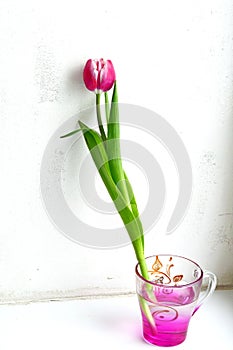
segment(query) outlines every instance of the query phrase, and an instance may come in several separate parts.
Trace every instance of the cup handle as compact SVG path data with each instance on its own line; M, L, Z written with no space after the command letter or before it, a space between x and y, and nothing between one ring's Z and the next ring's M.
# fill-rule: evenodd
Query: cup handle
M196 305L195 309L192 315L196 314L195 313L200 307L203 303L214 291L217 285L217 278L215 274L209 271L205 270L204 269L203 280L208 278L208 284L205 291L202 294L199 298Z

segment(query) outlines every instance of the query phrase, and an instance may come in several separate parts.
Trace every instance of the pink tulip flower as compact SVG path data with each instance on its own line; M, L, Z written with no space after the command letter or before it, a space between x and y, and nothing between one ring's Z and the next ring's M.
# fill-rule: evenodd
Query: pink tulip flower
M105 60L103 58L99 59L93 59L95 60L89 59L86 63L83 73L83 79L86 86L90 91L94 91L96 94L100 94L101 92L105 92L111 89L116 79L115 71L112 63L111 60Z

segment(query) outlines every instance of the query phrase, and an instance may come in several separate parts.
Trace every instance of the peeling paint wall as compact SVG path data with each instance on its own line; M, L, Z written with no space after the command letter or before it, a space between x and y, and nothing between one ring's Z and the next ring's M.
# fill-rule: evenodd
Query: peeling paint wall
M3 302L108 294L134 291L134 271L135 259L131 246L106 252L82 247L66 239L53 227L44 210L40 197L39 176L42 155L50 137L60 124L80 110L94 104L94 96L85 90L81 81L83 63L90 57L102 57L111 58L117 70L120 100L127 103L139 104L155 111L165 118L177 131L184 141L190 156L193 168L194 183L192 200L187 216L174 234L166 237L165 232L175 199L169 192L165 210L157 225L146 237L146 255L170 252L190 257L217 274L220 286L231 286L233 282L233 140L232 136L233 118L233 5L231 0L185 1L155 1L149 0L142 5L141 1L125 2L123 7L105 0L82 2L69 0L57 2L53 1L1 0L0 5L0 153L1 157L0 186L1 219L0 238L0 297ZM70 78L75 67L81 83L74 84ZM167 173L167 181L177 185L177 180Z

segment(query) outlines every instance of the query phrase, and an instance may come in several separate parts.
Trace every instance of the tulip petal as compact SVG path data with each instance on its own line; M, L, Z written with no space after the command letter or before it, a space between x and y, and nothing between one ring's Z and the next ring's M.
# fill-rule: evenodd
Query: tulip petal
M98 73L96 68L96 64L94 61L94 60L89 59L86 63L86 64L83 71L83 79L86 86L88 90L93 91L95 91L97 88L97 77Z
M112 62L109 60L105 60L103 58L99 59L95 59L95 60L90 59L87 61L83 71L83 79L86 86L90 91L95 91L95 93L105 92L106 91L110 90L114 83L116 79L115 72Z
M110 90L112 87L116 79L115 71L112 63L111 60L107 60L105 63L104 67L101 69L99 79L99 84L98 89L99 89L104 92Z

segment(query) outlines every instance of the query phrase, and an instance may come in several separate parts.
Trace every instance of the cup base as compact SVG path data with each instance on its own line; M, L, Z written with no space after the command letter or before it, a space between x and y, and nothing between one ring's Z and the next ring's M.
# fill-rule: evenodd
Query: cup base
M173 333L172 337L169 335L164 334L156 336L149 336L145 334L143 334L143 338L145 342L151 345L159 346L164 347L170 347L178 345L184 342L186 338L186 334L185 334L181 333L183 334L178 334L174 335Z

